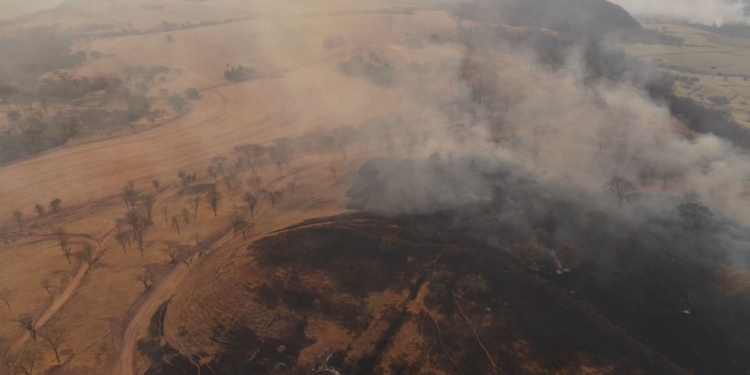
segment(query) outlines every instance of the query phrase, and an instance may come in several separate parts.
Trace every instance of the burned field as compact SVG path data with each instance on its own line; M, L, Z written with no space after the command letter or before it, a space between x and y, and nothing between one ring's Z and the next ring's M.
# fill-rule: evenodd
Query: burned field
M148 374L198 373L199 369L223 374L256 373L328 373L332 368L341 373L372 374L576 374L580 373L635 374L741 373L739 369L747 368L748 334L744 333L750 308L746 299L720 293L712 265L726 255L710 245L722 244L716 232L686 234L679 222L622 222L612 219L607 225L579 224L586 215L579 207L554 201L532 182L507 171L483 177L495 182L492 199L439 212L390 215L360 212L305 222L260 239L246 250L253 260L247 263L233 288L248 290L243 310L229 324L216 322L210 338L216 352L195 352L189 358L172 347L181 337L190 337L189 327L173 338L159 331L160 324L180 324L163 320L163 311L154 316L150 337L142 340L139 347L153 362ZM575 242L582 254L577 268L559 274L552 252L562 242ZM549 235L535 239L544 252L531 269L512 249L541 228ZM380 177L366 166L352 192L358 205L368 207L363 191Z

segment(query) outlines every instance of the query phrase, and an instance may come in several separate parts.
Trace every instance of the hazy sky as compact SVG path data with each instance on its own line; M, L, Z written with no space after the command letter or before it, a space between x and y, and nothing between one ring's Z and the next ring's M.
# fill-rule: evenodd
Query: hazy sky
M636 17L641 16L658 16L676 18L687 20L698 23L711 24L721 24L729 22L739 22L748 23L748 18L743 15L742 5L739 3L733 3L723 0L609 0L612 2L620 5Z
M57 6L65 0L0 0L0 18L10 18L22 15L24 14L36 12L48 9Z

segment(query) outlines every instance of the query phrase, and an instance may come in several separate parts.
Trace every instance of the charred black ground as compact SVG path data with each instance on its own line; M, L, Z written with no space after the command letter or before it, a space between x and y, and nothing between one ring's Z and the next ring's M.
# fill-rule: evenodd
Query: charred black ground
M250 247L259 268L271 274L286 269L291 276L259 286L255 299L270 308L283 307L295 313L283 337L261 337L241 320L234 327L217 327L216 332L228 332L214 338L224 351L202 370L224 374L257 373L311 373L296 360L299 351L317 341L304 333L308 319L319 317L335 321L356 336L364 335L377 319L387 324L365 356L351 356L352 347L331 348L329 364L344 374L425 374L423 363L436 363L449 374L492 374L491 357L498 373L517 374L580 373L582 368L606 369L607 374L744 374L750 366L750 359L742 353L750 353L750 302L740 297L722 295L716 284L714 265L730 254L732 240L720 235L717 229L696 233L687 231L679 222L656 218L635 222L612 218L607 226L594 230L580 223L584 209L563 199L555 199L526 177L508 169L483 176L494 192L490 201L426 214L377 215L363 212L305 222L258 241ZM542 247L553 250L561 241L574 241L583 253L581 266L568 274L558 274L551 256L545 256L538 271L524 270L508 252L509 244L527 242L531 228L544 228L550 235ZM197 368L166 344L159 346L159 313L154 318L149 338L142 340L139 348L154 361L148 374L197 374ZM383 362L398 343L394 338L405 324L418 324L424 344L417 362L410 360ZM387 291L408 293L402 304L379 317L369 316L364 301L369 293ZM369 199L377 199L382 208L389 204L367 187L383 183L369 164L352 190L357 206L367 207ZM362 303L335 303L330 291L322 291L301 281L305 276L321 272L336 282L336 293L353 297ZM416 166L382 159L376 162L377 168L412 168ZM418 300L421 286L429 288L418 313L407 308ZM684 314L687 290L696 295L692 314ZM463 168L467 167L427 164L419 168Z

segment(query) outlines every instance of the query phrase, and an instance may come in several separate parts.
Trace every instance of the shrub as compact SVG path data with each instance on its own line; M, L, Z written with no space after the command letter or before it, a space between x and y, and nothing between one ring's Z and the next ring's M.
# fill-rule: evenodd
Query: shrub
M185 96L189 99L194 100L200 99L200 94L196 88L191 88L193 87L186 89L184 92Z

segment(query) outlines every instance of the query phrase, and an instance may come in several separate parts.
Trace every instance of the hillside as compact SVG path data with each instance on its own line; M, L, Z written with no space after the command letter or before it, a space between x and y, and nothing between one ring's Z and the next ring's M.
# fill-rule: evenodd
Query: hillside
M452 246L436 241L414 226L413 218L383 219L369 215L351 214L306 222L261 239L250 246L233 250L244 261L227 264L210 260L211 266L197 271L206 275L222 275L207 283L196 278L186 282L176 296L153 316L149 337L141 340L138 348L153 361L147 373L158 374L196 373L199 362L203 370L228 374L244 372L298 374L313 372L322 374L326 365L343 373L372 374L481 374L502 373L525 374L632 373L688 374L608 322L589 307L570 298L565 291L517 268L507 256L493 251ZM197 314L201 307L213 306L209 322ZM194 351L200 342L210 343L211 351ZM422 225L431 226L432 217L416 218ZM393 249L384 245L386 239L393 241Z
M550 29L562 32L595 37L599 37L614 32L634 32L641 29L640 24L626 11L622 7L603 0L530 0L523 1L514 0L500 0L483 2L466 2L456 6L455 13L460 16L485 22L499 23L508 25Z

